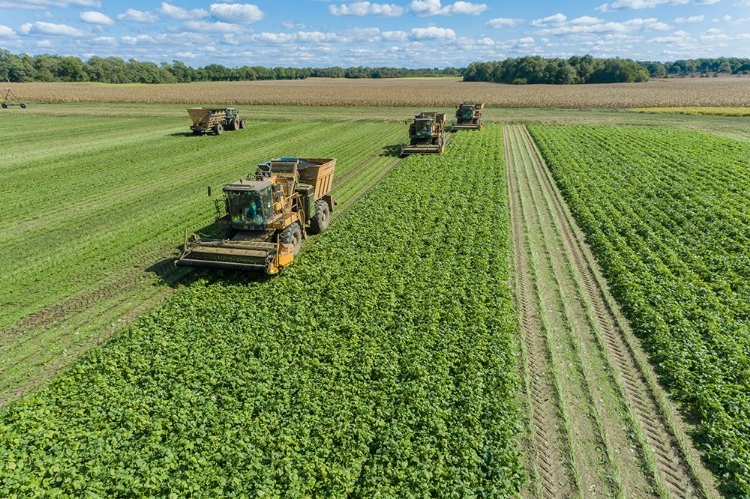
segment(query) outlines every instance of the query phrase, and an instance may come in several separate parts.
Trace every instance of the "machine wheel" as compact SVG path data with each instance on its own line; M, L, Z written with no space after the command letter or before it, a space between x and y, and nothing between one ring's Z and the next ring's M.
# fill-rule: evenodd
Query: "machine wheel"
M299 224L295 222L283 230L280 235L281 241L284 244L288 244L292 246L292 254L296 256L299 252L301 248L302 242L302 233Z
M317 234L326 230L330 223L330 209L328 203L323 199L316 201L315 205L316 209L315 216L310 221L310 225L309 232L312 234Z
M222 134L223 130L223 126L219 123L220 124L215 125L213 129L215 134L218 135Z
M234 131L238 130L240 126L239 127L240 124L238 119L233 118L230 122L230 126L229 128Z
M246 121L243 119L242 118L239 122L239 127L240 129L244 129L246 125Z
M20 103L20 107L22 108L26 108L27 107L25 103Z
M7 103L3 102L2 104L2 108L4 108L4 109L8 107Z

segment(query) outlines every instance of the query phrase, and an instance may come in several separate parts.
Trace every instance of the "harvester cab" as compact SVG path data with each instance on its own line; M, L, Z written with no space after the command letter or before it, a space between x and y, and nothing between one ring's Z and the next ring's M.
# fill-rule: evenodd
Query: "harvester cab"
M446 114L434 112L422 112L414 117L413 123L410 125L409 130L410 143L401 146L401 156L412 154L442 154L445 146L445 128Z
M452 126L451 130L479 130L483 127L482 114L484 104L482 103L464 102L457 107L456 114L456 123Z
M182 256L174 263L178 266L201 267L218 269L264 271L268 274L276 274L291 263L300 250L302 242L308 233L314 234L327 230L334 205L331 191L336 159L302 158L278 158L259 165L255 173L242 180L222 186L223 200L216 200L217 215L215 224L225 230L225 237L221 239L200 239L195 236L186 237Z

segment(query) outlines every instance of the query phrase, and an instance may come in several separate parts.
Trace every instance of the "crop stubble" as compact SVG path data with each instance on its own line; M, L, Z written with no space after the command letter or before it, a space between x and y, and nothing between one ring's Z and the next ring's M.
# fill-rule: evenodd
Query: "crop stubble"
M16 92L28 101L53 103L96 102L166 103L238 105L351 106L454 106L462 100L478 100L491 107L516 108L619 108L716 106L721 107L748 106L747 96L750 91L750 77L703 78L658 79L643 83L568 85L509 85L481 82L464 82L457 78L407 79L338 79L316 78L297 80L146 85L94 85L86 83L30 83L14 85Z
M534 497L562 497L599 494L627 497L713 497L717 494L665 400L607 289L590 253L551 180L526 129L518 125L505 128L517 300L524 336L522 360L527 395L525 402L530 423L526 439L527 465L532 481L528 494Z

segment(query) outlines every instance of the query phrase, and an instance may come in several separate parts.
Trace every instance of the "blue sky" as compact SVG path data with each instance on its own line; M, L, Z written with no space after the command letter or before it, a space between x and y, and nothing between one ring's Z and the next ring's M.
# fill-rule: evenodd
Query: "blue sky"
M13 53L73 55L85 60L93 56L111 56L159 63L178 60L195 67L215 63L230 67L249 65L307 67L353 66L424 67L462 67L474 61L488 61L528 55L551 57L591 54L597 57L621 57L642 60L672 61L684 58L713 57L750 57L750 0L591 0L546 0L525 2L413 0L374 1L308 0L291 1L153 0L0 0L0 47Z

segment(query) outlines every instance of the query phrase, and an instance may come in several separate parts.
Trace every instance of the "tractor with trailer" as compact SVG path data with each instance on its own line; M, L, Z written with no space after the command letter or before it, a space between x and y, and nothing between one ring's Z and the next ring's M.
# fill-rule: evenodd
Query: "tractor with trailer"
M223 203L219 198L215 200L217 214L215 224L226 232L222 239L200 239L193 235L188 238L186 230L183 255L174 262L176 266L213 268L217 269L258 271L274 275L291 263L300 250L302 242L309 234L316 234L325 231L328 227L335 204L331 192L336 159L320 158L277 158L259 165L255 174L239 181L223 186Z
M409 133L410 143L402 145L400 155L405 156L411 154L442 154L445 147L445 132L446 114L435 112L422 112L415 116L413 122L409 128Z
M195 135L200 135L212 130L215 135L219 135L225 130L235 130L244 129L246 125L245 120L241 118L238 112L235 108L208 108L200 107L198 108L188 108L187 110L192 122L190 128Z
M483 103L464 102L457 107L456 114L456 123L451 128L451 130L481 130L483 126L482 113L484 107Z

